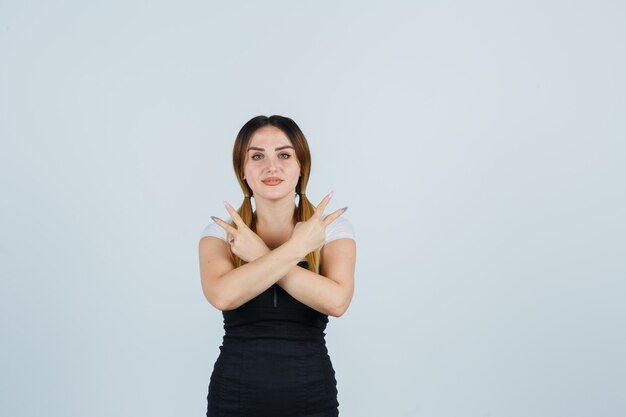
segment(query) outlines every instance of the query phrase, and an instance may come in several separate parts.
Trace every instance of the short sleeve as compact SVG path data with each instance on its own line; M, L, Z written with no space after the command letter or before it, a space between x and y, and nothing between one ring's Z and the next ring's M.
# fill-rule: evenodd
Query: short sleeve
M326 227L326 239L325 244L337 239L344 238L349 238L355 240L356 236L352 224L344 216L340 216L337 218Z
M202 232L200 238L204 237L209 236L217 237L227 242L227 234L225 230L215 222L213 221L207 225ZM224 222L230 223L230 217Z

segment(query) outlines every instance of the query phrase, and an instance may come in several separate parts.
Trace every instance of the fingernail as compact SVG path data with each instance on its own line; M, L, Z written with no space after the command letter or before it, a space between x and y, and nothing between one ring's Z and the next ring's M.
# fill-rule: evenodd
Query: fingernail
M227 209L230 208L232 208L232 206L226 201L224 201L224 204Z
M344 212L347 211L348 207L347 205L346 207L342 208L343 213Z
M209 216L211 217L213 221L217 222L217 217L213 216Z
M335 191L331 191L328 195L329 196L329 200L332 199L334 192Z

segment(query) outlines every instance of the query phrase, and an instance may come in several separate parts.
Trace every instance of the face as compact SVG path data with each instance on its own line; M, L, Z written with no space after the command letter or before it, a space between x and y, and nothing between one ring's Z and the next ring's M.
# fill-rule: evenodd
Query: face
M264 126L254 133L248 145L244 167L244 178L252 190L255 199L263 198L271 200L280 199L288 195L293 196L300 174L300 165L290 140L282 130L273 126ZM266 181L272 177L281 180L276 182Z

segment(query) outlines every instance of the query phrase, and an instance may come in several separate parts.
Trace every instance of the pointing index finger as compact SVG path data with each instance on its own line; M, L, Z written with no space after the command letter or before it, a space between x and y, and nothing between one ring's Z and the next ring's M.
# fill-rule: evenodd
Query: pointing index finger
M337 218L341 216L347 209L347 207L345 207L339 209L332 213L324 217L323 220L326 226L327 226L331 223Z
M212 219L229 234L234 235L236 231L237 230L233 227L227 222L215 216L211 216Z

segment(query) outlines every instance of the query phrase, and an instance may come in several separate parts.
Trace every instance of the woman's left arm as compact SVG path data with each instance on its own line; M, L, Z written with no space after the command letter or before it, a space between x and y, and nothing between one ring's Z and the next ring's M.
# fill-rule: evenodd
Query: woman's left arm
M350 238L341 238L332 241L322 247L321 252L321 266L320 275L309 270L296 265L290 270L286 276L276 282L293 297L302 303L324 314L340 317L347 309L351 302L354 291L354 277L356 258L356 241Z

